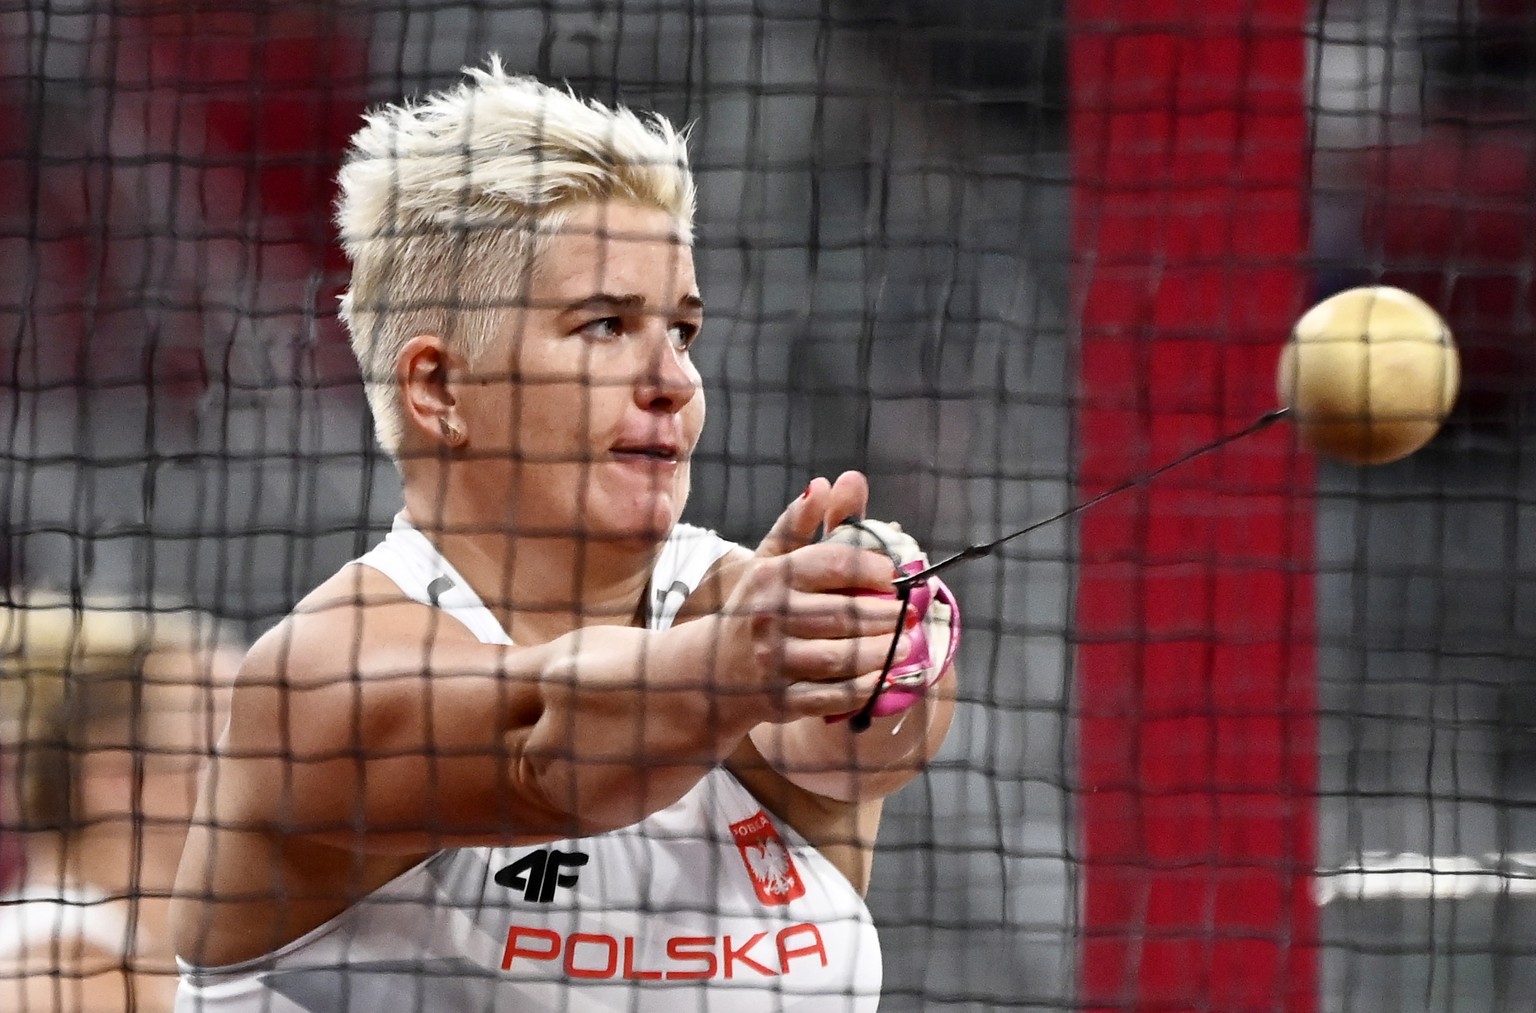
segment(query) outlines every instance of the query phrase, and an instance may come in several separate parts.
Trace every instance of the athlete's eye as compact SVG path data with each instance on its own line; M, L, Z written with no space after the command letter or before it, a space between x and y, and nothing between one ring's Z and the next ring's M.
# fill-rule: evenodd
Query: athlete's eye
M579 329L580 333L588 337L603 340L609 340L621 336L623 332L623 323L620 317L612 316L596 319L588 322Z
M681 349L688 349L700 333L700 327L696 323L680 322L674 324L669 330L669 334L674 345Z

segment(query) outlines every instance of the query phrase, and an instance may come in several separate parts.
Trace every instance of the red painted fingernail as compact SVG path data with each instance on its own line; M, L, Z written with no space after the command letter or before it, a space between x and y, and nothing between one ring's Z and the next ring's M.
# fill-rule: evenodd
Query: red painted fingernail
M915 609L913 610L908 610L904 620L904 628L909 629L916 627L921 620Z

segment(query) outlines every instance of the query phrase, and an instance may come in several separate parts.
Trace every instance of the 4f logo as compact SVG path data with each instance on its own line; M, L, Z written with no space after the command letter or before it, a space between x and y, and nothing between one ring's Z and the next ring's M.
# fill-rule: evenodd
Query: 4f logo
M587 864L589 855L579 852L568 853L552 849L531 852L497 872L494 878L496 884L509 888L522 888L525 901L540 903L550 903L558 887L573 888L579 879L576 872L562 872L563 869L577 869Z

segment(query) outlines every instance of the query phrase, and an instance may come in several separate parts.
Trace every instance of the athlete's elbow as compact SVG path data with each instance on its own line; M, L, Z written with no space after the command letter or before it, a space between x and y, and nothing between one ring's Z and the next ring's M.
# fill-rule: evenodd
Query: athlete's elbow
M542 827L568 837L583 837L610 832L638 822L649 814L645 801L634 789L633 779L610 763L583 760L575 756L525 753L518 763L514 777L520 782L527 809L538 814L538 820Z
M629 827L677 801L715 765L714 753L706 748L655 750L635 729L599 722L581 731L571 725L552 726L541 719L520 749L513 774L527 798L536 800L538 807L567 822L573 834L588 835Z

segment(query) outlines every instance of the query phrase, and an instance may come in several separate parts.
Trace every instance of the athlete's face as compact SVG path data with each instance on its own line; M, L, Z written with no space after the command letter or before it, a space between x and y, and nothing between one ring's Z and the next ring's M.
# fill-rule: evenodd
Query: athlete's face
M507 499L516 527L523 532L558 534L576 531L602 539L659 541L679 518L690 488L690 461L705 418L704 397L688 349L703 320L691 249L679 236L675 222L663 211L622 202L583 204L571 212L566 228L549 242L531 277L527 308L508 314L494 351L481 366L489 381L464 409L474 446L507 448L507 453L476 454L486 467L480 480L499 484L480 493Z

